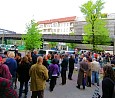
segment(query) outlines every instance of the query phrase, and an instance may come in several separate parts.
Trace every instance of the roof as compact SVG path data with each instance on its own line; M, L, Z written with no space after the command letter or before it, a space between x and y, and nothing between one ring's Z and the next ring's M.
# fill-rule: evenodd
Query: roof
M74 21L76 18L76 16L74 16L70 17L60 18L47 20L42 21L38 21L39 24L48 24L57 22L61 23L62 22L67 22Z

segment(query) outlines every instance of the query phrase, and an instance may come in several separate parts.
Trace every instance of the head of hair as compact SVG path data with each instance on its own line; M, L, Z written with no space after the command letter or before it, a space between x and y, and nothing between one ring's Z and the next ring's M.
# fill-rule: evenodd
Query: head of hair
M86 59L90 62L92 62L92 58L91 59L90 57Z
M17 55L21 57L21 53L17 53Z
M8 55L8 57L13 58L15 57L15 53L13 52L9 52Z
M52 64L56 64L56 62L54 58L51 62Z
M88 59L85 57L83 57L82 61L86 61Z
M51 59L51 55L49 53L47 56L47 59Z
M28 58L29 57L25 56L23 57L21 62L24 63L28 63Z
M8 53L8 51L6 51L5 50L4 55L7 55Z
M115 73L112 67L113 66L107 65L103 67L104 74L104 78L107 77L111 79L115 82Z
M47 60L47 56L45 54L43 57L44 60Z
M37 54L39 52L36 50L34 50L34 54Z

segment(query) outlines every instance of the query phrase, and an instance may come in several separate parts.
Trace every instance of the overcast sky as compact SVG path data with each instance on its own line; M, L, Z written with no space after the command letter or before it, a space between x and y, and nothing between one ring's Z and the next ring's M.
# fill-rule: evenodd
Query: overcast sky
M82 4L88 1L89 0L0 0L0 28L1 28L14 31L18 33L24 33L26 29L24 28L26 28L25 24L29 22L31 19L35 19L37 21L50 19L66 17L73 16L81 17L83 16L79 8L81 5ZM104 8L103 12L106 13L115 13L115 1L113 0L104 0L105 2ZM94 1L96 0L92 0Z

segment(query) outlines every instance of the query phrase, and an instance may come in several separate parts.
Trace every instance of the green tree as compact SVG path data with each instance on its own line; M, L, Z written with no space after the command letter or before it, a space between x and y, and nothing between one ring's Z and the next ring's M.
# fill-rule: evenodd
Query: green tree
M49 42L50 48L56 48L56 47L58 43L59 42Z
M77 45L76 43L66 43L67 46L72 49L75 49ZM74 34L76 33L73 32L69 33L69 35L76 35Z
M97 45L104 44L102 45L107 44L111 41L110 40L109 33L107 28L106 25L106 21L103 19L101 19L102 13L101 15L101 11L104 7L104 2L101 1L103 0L98 0L94 3L93 1L89 1L81 6L80 8L82 13L86 16L85 17L87 23L84 27L84 31L85 33L83 37L83 43L89 43L93 45L93 51L96 51L97 47Z
M26 26L27 31L26 35L22 36L22 40L23 39L26 50L31 50L39 48L41 48L43 43L42 39L42 35L41 32L40 34L41 30L39 30L38 25L35 21L36 20L31 20L31 23L27 25Z

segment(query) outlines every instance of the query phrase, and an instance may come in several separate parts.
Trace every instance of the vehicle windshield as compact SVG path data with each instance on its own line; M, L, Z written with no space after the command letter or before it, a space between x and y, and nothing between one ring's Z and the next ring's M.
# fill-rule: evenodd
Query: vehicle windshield
M38 54L46 54L46 51L42 50L39 50Z

